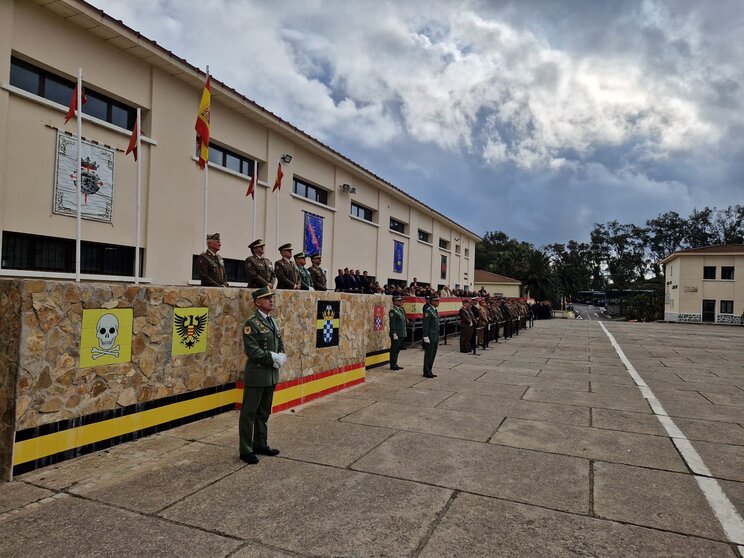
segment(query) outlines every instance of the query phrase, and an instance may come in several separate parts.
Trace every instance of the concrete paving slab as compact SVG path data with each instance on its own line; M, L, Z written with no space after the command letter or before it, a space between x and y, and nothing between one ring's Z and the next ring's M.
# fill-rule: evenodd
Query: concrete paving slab
M571 405L643 412L651 412L648 405L642 398L639 390L636 396L618 396L613 392L600 394L596 393L571 392L565 390L545 389L530 387L522 399Z
M524 502L579 513L587 513L589 503L589 464L586 460L460 440L454 440L424 434L399 433L352 465L352 469L371 472L489 496Z
M229 557L232 558L296 558L299 554L286 552L266 546L254 543L247 543Z
M31 513L22 513L0 524L0 556L28 556L57 558L61 556L114 557L127 556L149 558L156 556L225 556L240 545L239 541L214 533L179 525L150 516L144 516L98 503L69 496L55 499Z
M493 383L520 386L531 386L536 384L538 380L536 376L516 373L509 373L505 371L497 370L492 370L484 374L475 381L477 383Z
M511 409L515 402L514 398L502 398L490 396L461 393L456 393L438 405L437 409L445 409L475 413L483 413L496 415L501 417L505 417Z
M547 403L532 401L521 400L514 403L508 412L508 416L518 418L581 426L590 426L590 408L585 407Z
M742 517L744 517L744 483L732 481L720 480L719 482L724 492Z
M571 556L657 558L661 556L721 558L735 558L731 547L722 543L608 521L548 510L532 506L497 500L461 493L453 502L420 554L421 558L461 557L538 558Z
M744 407L744 391L737 392L735 391L730 391L726 393L722 393L718 392L705 390L700 392L700 394L712 403L716 405L722 405ZM744 409L740 410L744 418Z
M437 408L416 407L379 402L374 405L347 416L341 421L406 431L432 434L454 438L485 442L496 430L504 417L495 415L466 412Z
M723 530L708 504L707 500L691 475L661 471L608 463L596 462L594 466L594 509L597 516L609 519L728 542Z
M386 429L361 425L348 422L340 422L288 414L274 416L271 422L270 445L281 450L281 456L297 460L340 467L345 467L353 462L392 435L394 431Z
M467 363L462 363L450 369L438 370L437 373L442 380L449 379L459 382L472 381L482 376L493 368L489 366L477 366ZM425 380L417 369L415 381L418 382Z
M398 386L403 387L410 387L420 381L421 377L421 373L413 374L400 371L392 371L387 368L379 368L366 372L365 382L371 384L378 383Z
M0 515L10 510L20 508L29 504L43 499L53 495L54 492L21 482L16 482L12 483L0 483Z
M497 373L501 373L507 375L521 375L534 377L538 375L541 369L542 368L538 368L524 367L508 365L505 363L494 368L493 371Z
M708 442L696 441L692 444L700 455L704 462L715 477L744 482L744 446L731 445Z
M742 409L737 407L714 405L707 403L700 404L686 403L682 401L672 400L663 395L658 397L665 409L670 416L723 422L738 423L742 423Z
M589 392L590 383L586 380L580 380L560 378L539 377L535 387L539 389L559 389L578 392Z
M522 397L528 386L524 386L491 382L470 381L470 382L459 381L454 378L439 378L427 379L416 385L417 388L448 392L451 394L455 392L462 393L481 395L512 399L516 400Z
M164 434L188 440L198 440L211 435L220 430L228 428L234 425L234 417L229 413L222 413L219 415L201 420L165 431Z
M330 396L321 398L302 406L295 411L300 415L331 420L337 420L356 411L375 403L373 399L368 399L345 397Z
M333 556L395 556L408 555L414 550L452 494L451 490L358 472L274 458L269 465L263 461L257 466L247 467L169 508L162 515L175 521L221 532L278 549L312 555Z
M507 418L500 427L498 432L491 438L490 443L600 460L668 470L686 472L687 469L670 440L661 437L584 427L512 418Z
M455 392L435 391L427 389L409 388L402 389L398 387L379 384L363 384L354 389L346 390L338 393L339 397L359 398L363 399L388 402L403 405L407 405L427 407L434 407Z

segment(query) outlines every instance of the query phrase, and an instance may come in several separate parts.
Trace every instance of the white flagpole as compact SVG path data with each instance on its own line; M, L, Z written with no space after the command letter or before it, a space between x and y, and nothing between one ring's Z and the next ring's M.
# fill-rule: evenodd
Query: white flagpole
M82 194L82 151L81 153L82 145L82 67L80 67L78 72L77 87L76 91L77 123L77 180L76 197L77 201L76 218L76 241L75 264L75 281L80 283L81 277L81 216Z
M206 241L206 238L209 233L207 232L208 226L208 171L209 163L207 159L204 168L204 212L203 219L204 229L202 237L202 243ZM207 81L209 78L209 66L207 66L206 69ZM210 115L210 137L211 135L211 113ZM210 113L211 111L211 94L210 96Z
M136 151L137 155L136 168L136 242L134 283L139 284L140 262L141 228L141 159L142 155L141 148L141 110L138 106L136 116L136 126L137 130L136 143Z
M279 198L281 190L281 183L278 189L277 188L275 203L275 237L277 244L277 250L280 245L279 234Z
M256 239L256 203L255 196L256 198L257 180L257 160L254 160L253 173L253 179L254 185L253 192L252 222L252 233L251 242Z

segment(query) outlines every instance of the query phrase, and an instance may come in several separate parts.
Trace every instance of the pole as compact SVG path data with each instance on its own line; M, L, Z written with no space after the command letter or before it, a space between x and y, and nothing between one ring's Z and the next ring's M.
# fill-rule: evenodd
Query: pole
M78 76L76 93L77 121L77 178L76 197L77 201L76 206L76 241L75 264L75 281L79 283L81 279L81 216L82 194L82 174L81 170L82 164L82 66L78 71Z
M252 212L252 232L251 241L256 240L256 200L257 178L257 160L254 160L253 173L253 183L254 181Z
M137 161L136 162L136 240L135 259L134 284L139 284L140 263L141 229L141 159L142 155L141 148L141 108L137 107L136 122L135 124L137 129L136 144Z
M280 245L279 234L279 198L281 190L281 184L277 191L275 203L275 237L277 245L277 250Z
M205 242L208 232L208 174L209 162L206 160L204 168L204 204L203 225L203 229L202 242ZM207 65L206 70L207 80L209 77L209 66ZM211 98L210 100L210 106L211 104ZM211 114L210 119L211 121Z

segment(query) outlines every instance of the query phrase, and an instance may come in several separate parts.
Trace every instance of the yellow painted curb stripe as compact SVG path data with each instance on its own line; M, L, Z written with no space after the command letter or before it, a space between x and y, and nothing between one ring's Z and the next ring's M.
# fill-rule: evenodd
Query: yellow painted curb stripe
M363 366L359 368L336 374L331 375L327 377L275 391L273 399L273 406L278 406L291 401L297 400L358 379L365 377L365 370Z
M390 357L389 352L385 352L377 355L367 356L365 360L365 366L367 367L383 362L389 361Z

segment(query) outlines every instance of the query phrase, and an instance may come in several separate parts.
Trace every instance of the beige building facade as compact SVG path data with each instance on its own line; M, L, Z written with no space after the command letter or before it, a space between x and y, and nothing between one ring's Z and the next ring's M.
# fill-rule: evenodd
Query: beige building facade
M5 0L0 5L0 230L3 238L0 275L67 279L74 278L75 215L64 214L64 182L72 176L65 162L77 133L75 119L63 124L79 66L88 100L83 109L83 138L95 155L98 190L85 199L89 217L82 220L82 271L84 280L132 281L136 240L136 166L131 156L125 156L137 108L142 110L141 276L144 282L175 285L198 284L194 260L204 249L204 173L197 168L194 124L206 75L197 68L86 3L75 0ZM330 289L338 268L365 269L381 283L411 281L462 288L473 284L476 234L429 207L226 86L212 78L210 163L208 169L207 232L220 232L230 285L244 285L243 261L250 253L247 245L256 237L266 241L266 257L279 259L278 246L288 242L302 251L309 219L322 235L321 251ZM287 154L281 191L272 193L278 162ZM255 201L245 195L255 168L258 172Z
M523 296L523 290L521 282L516 279L482 270L475 269L473 291L479 291L483 288L490 295L501 296L511 298L518 298Z
M663 260L665 279L665 320L677 322L705 322L731 324L740 324L744 313L744 245L722 245L687 250L674 253Z

